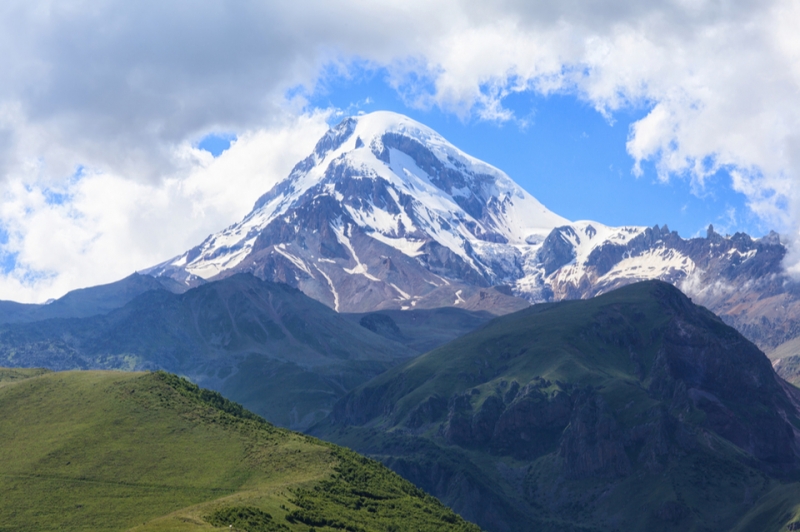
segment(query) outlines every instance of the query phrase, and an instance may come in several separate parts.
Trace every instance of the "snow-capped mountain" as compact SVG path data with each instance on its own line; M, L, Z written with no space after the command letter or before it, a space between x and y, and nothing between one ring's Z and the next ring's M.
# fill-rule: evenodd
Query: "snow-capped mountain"
M513 284L521 275L524 256L541 245L552 228L569 222L550 211L498 169L465 154L426 126L395 113L379 112L344 120L320 139L313 153L294 168L288 177L259 199L244 220L210 237L194 249L149 271L152 275L167 275L188 283L238 271L250 271L265 278L287 282L340 311L359 311L377 308L450 305L468 301L479 287ZM504 299L502 292L484 290L484 298Z
M775 234L756 241L743 234L725 238L710 230L707 238L685 240L665 227L608 227L593 221L571 222L550 211L501 171L462 152L431 129L404 116L389 112L377 112L345 119L319 140L312 154L295 166L289 176L259 198L251 212L241 221L209 237L198 246L145 272L155 276L167 276L188 285L247 271L268 280L286 282L339 311L357 312L387 308L412 308L454 306L504 313L534 302L591 296L632 281L656 278L672 282L746 331L748 324L766 317L732 303L742 297L742 286L767 288L763 275L781 276L780 261L786 252ZM776 343L780 334L762 338L752 330L750 336L765 345Z
M531 293L525 284L539 279L537 273L544 276L543 282L552 291L551 300L587 298L612 290L626 284L647 279L660 279L674 284L700 304L707 307L767 351L784 342L800 335L800 286L785 274L782 263L786 250L775 232L756 240L741 232L728 237L716 233L710 225L706 237L684 239L666 226L609 228L593 222L577 222L553 230L528 268L532 273L517 281L516 290L519 294Z

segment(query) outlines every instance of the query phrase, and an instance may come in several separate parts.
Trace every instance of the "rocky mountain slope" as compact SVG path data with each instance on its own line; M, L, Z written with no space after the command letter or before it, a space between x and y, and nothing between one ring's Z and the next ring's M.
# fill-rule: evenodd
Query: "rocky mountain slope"
M800 520L800 392L775 375L767 357L735 330L664 282L648 281L623 287L589 300L540 305L493 320L487 326L384 373L340 399L329 418L311 431L377 458L460 513L489 531L534 530L763 530L782 530Z
M630 282L658 278L676 285L766 349L800 335L800 288L783 273L781 262L787 250L774 233L755 241L745 234L721 236L710 228L706 237L683 239L666 227L609 227L590 221L571 222L551 212L499 170L464 153L429 128L406 117L387 111L347 118L320 139L311 155L297 164L288 177L266 192L243 220L211 236L194 248L145 272L161 279L167 278L188 286L245 271L267 280L285 282L338 311L347 312L451 306L503 314L524 308L528 303L590 297Z
M775 232L756 240L743 233L727 236L719 235L710 225L705 237L684 239L666 227L609 229L596 230L597 224L583 222L555 229L539 253L551 271L544 282L552 291L554 300L592 297L629 283L647 279L659 279L673 284L692 297L694 301L709 308L761 347L768 350L800 334L800 286L785 274L782 263L786 250Z
M774 369L778 375L796 386L800 386L800 336L784 343L766 354L771 361Z
M526 302L513 298L509 287L489 288L514 281L520 257L515 247L543 241L550 229L567 221L552 213L500 171L461 152L430 129L398 114L382 112L344 120L319 141L313 153L296 165L289 176L260 198L244 220L214 235L192 250L148 271L152 276L172 278L192 285L199 278L211 279L243 271L295 286L338 311L360 312L384 308L426 308L459 305L463 308L506 312L524 307Z
M144 531L245 530L253 532L306 532L310 530L406 530L477 532L477 528L380 465L339 447L273 426L220 396L166 373L76 372L53 373L0 369L0 526L5 530L113 531L130 530Z
M489 316L456 309L407 312L395 322L388 314L345 315L337 313L288 285L267 282L247 274L239 274L177 294L161 289L144 292L120 308L103 315L0 325L0 365L23 367L44 367L56 370L84 369L167 370L190 377L193 381L222 392L275 423L297 429L305 428L328 413L336 400L346 392L400 362L484 324Z

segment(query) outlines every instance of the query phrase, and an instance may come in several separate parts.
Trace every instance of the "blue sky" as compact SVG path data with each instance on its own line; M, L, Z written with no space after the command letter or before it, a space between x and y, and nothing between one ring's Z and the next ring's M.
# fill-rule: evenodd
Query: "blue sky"
M503 122L484 120L474 117L464 119L435 107L424 109L407 105L402 95L388 84L386 71L362 71L354 75L329 77L309 98L308 108L336 108L347 114L380 110L389 110L405 114L431 127L464 151L501 169L553 211L571 220L590 219L612 226L629 225L649 226L666 224L685 238L705 235L708 225L713 224L718 232L731 234L740 230L758 238L772 229L748 211L745 195L732 190L729 175L724 170L707 180L705 187L693 187L690 178L674 175L666 182L659 180L652 162L643 164L643 175L635 176L633 172L634 160L625 149L630 125L645 116L650 109L645 106L617 111L608 119L575 95L563 94L544 96L531 92L515 94L503 100L503 106L513 113L514 119ZM338 115L330 120L333 124L340 119Z
M648 226L666 224L685 238L704 236L709 223L720 233L744 232L758 238L772 229L748 211L745 195L731 189L729 173L722 169L698 188L685 176L676 175L665 181L659 179L652 163L644 163L642 175L633 175L634 160L625 149L631 124L645 116L650 109L645 106L618 111L605 117L586 102L571 94L541 95L530 92L511 95L502 102L515 118L503 122L461 117L434 107L425 109L408 105L401 93L389 85L386 71L364 71L343 76L330 75L312 94L307 94L307 111L333 109L339 110L328 121L333 126L343 115L382 110L390 110L407 115L433 128L464 151L501 169L552 210L571 220L589 219L613 226L629 225ZM197 146L217 157L229 147L236 134L229 132L214 132L204 137Z

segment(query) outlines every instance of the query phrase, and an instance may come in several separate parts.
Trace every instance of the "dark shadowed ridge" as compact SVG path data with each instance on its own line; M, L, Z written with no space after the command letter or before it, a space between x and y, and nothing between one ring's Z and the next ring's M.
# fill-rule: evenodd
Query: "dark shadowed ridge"
M336 400L349 390L415 353L405 346L373 333L287 285L263 281L248 274L240 274L178 294L161 289L144 292L125 305L106 314L85 318L56 319L0 326L0 358L5 366L44 367L56 370L83 369L167 370L189 376L193 381L223 392L279 425L301 428L324 416Z
M112 283L71 291L62 297L47 304L26 304L9 301L0 301L0 323L23 323L55 318L78 318L104 314L123 306L138 296L148 291L165 289L177 293L183 293L188 287L182 286L171 279L157 279L150 276L135 273L127 277Z
M648 280L587 300L538 305L497 319L476 331L384 373L345 396L312 432L376 457L486 530L730 530L754 522L752 516L762 511L759 530L781 530L800 515L798 392L775 374L766 356L734 329L666 283Z
M0 359L5 366L44 367L56 370L83 369L167 370L180 373L205 386L221 391L277 424L297 429L308 427L328 413L336 400L348 391L393 366L429 348L437 346L487 322L489 315L454 309L430 310L356 316L342 315L285 284L266 282L248 274L239 274L177 294L159 288L141 293L122 307L97 316L0 325Z

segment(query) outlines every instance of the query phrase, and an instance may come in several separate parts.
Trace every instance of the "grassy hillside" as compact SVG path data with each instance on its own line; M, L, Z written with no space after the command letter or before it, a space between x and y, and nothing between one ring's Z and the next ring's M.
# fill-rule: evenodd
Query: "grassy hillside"
M379 459L487 530L718 530L752 530L753 522L776 532L800 518L798 487L800 425L798 393L778 378L763 353L706 309L698 307L671 285L646 281L589 300L540 305L494 320L486 326L393 369L354 390L336 405L330 419L314 428L312 432Z
M165 373L73 372L52 373L33 370L0 370L0 530L98 530L179 531L229 529L254 531L413 530L477 530L436 501L379 464L338 447L273 426L217 394Z

